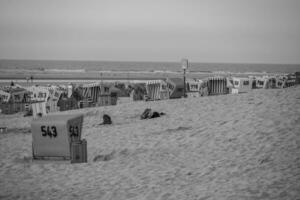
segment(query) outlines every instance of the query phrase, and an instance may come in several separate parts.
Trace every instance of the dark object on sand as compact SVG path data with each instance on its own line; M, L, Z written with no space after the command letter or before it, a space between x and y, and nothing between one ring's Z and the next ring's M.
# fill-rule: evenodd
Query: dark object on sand
M95 156L93 160L94 162L101 161L109 161L113 159L114 158L115 150L110 153L108 154L97 155L96 158Z
M25 117L30 116L32 116L33 115L32 110L27 111L23 116Z
M145 109L141 116L141 119L148 119L160 117L161 116L166 114L162 112L161 113L154 111L150 110L152 109L146 108L148 109Z
M111 117L109 115L105 114L103 116L103 121L100 125L112 124Z

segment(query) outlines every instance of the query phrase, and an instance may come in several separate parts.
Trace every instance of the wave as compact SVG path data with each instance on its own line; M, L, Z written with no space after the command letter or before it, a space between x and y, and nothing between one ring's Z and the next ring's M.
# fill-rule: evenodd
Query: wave
M108 74L112 73L115 74L181 74L184 72L180 70L175 71L167 70L96 70L76 69L45 69L45 72L60 73L83 73L104 74ZM250 75L259 74L273 74L277 72L257 71L247 71L243 72L231 71L205 71L187 70L186 73L189 74L220 74L224 75L233 74Z
M59 73L63 72L72 73L82 73L87 71L84 69L46 69L43 71L48 72L52 72Z

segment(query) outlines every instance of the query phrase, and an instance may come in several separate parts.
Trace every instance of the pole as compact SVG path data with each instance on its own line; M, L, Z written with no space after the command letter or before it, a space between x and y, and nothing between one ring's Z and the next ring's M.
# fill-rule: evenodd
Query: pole
M100 96L104 94L103 80L103 73L101 68L100 77L100 95L99 93L100 97L101 99L102 97Z
M184 75L183 73L184 83L184 99L186 96L186 69L184 69Z
M188 65L188 60L184 58L181 60L181 62L183 71L183 75L184 87L184 91L182 92L184 92L183 96L185 99L186 95L186 76L185 78L186 74L186 68L187 70L189 63Z

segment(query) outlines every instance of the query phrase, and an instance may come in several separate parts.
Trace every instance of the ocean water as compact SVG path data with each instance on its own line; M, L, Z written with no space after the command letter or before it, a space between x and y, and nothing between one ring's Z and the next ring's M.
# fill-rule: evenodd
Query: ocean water
M177 72L182 70L180 61L176 62L139 62L117 61L67 61L45 60L0 60L0 69L11 69L42 70L67 70L100 71L129 71L140 72L147 71L145 72L166 71ZM194 72L221 72L244 73L259 73L263 72L270 73L293 73L300 70L300 64L257 64L235 63L190 63L189 67L189 71Z

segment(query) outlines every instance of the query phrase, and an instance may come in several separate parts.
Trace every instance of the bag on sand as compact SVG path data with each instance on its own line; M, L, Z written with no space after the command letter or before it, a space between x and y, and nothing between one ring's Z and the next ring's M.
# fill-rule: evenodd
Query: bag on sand
M103 117L103 122L99 125L103 125L112 124L112 121L110 116L106 114L104 114Z

